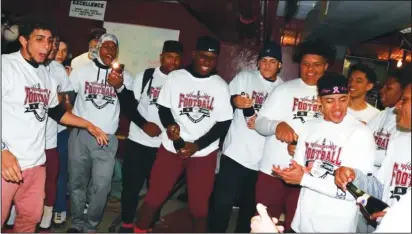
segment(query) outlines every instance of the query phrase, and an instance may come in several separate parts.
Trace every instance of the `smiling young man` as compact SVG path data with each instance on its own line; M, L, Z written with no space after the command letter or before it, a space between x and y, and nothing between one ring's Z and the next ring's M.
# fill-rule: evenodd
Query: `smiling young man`
M410 77L410 73L405 72L404 75L408 82L403 91L401 100L396 104L396 123L399 133L390 140L385 157L379 170L372 175L374 176L369 176L364 172L349 166L340 168L336 171L335 182L340 188L345 189L347 183L352 182L361 189L375 197L380 199L391 207L406 195L411 196L407 191L411 189L411 114L411 92L412 88ZM370 219L376 219L385 216L386 211L373 213Z
M98 42L97 49L98 57L91 62L72 71L70 78L73 88L77 95L73 110L73 113L95 122L99 126L108 134L109 140L107 147L100 147L90 140L90 135L85 131L78 129L73 129L70 134L69 143L69 175L71 207L72 218L71 227L67 232L94 232L102 217L102 214L106 204L107 196L110 191L112 178L115 162L115 157L118 145L118 141L115 135L119 122L120 106L115 89L108 82L108 77L118 75L124 79L124 83L127 88L131 88L132 77L130 73L126 71L119 73L111 68L118 54L118 42L116 37L111 34L103 34ZM84 208L87 200L89 204L86 214L84 214Z
M138 220L136 221L135 232L146 232L153 225L154 217L182 173L186 170L186 179L188 187L189 208L193 221L193 232L206 232L209 200L213 188L217 158L218 143L221 136L228 130L233 113L230 101L230 95L228 85L215 71L216 64L220 49L220 43L215 39L205 36L197 39L196 49L193 53L193 64L184 69L171 72L161 90L157 102L159 106L159 118L166 131L161 134L162 143L150 174L150 185L143 204L138 214ZM180 138L184 141L183 148L176 150L173 143Z
M267 42L261 50L258 57L258 70L254 71L245 71L241 72L230 82L229 87L232 96L231 100L234 110L234 118L225 139L223 146L222 157L220 160L220 169L217 177L213 194L214 198L211 207L209 215L209 226L211 232L224 233L227 229L232 211L232 207L239 201L239 213L235 232L245 233L250 232L250 226L249 222L255 212L255 188L260 160L263 154L263 149L265 141L264 137L255 131L254 126L257 115L268 94L275 87L284 82L277 76L280 71L282 59L281 47L277 44L273 42Z
M394 112L396 103L400 100L402 93L403 88L407 85L408 80L403 77L400 70L396 71L396 72L389 74L388 78L384 85L380 91L380 97L382 105L385 107L385 110L381 111L376 117L369 121L367 125L373 132L375 139L376 148L375 159L375 163L374 172L378 171L386 155L388 145L391 139L396 136L398 132L396 126L396 116ZM367 232L371 232L374 230L374 226L368 223L366 219L365 219L360 212L361 217L360 217L357 231L365 233Z
M355 232L357 224L357 206L353 196L339 189L334 182L334 171L341 166L347 166L356 168L365 173L369 173L373 170L374 154L374 140L370 129L352 116L347 114L350 99L347 79L342 75L335 73L325 73L317 83L318 97L323 109L323 118L307 121L302 127L299 137L294 157L290 167L282 169L277 166L273 166L273 172L282 178L286 183L300 185L301 189L297 208L291 226L292 230L296 232L312 232L316 233L327 232Z
M380 98L382 106L386 108L375 117L375 118L368 122L367 126L371 128L374 133L376 147L375 170L376 172L378 170L386 154L386 151L391 138L397 133L396 124L395 106L400 100L402 95L402 91L408 83L408 79L402 75L402 71L399 70L390 74L384 85L380 90Z
M106 29L104 28L95 28L93 29L92 29L88 38L88 51L74 58L71 62L71 67L72 69L76 69L83 66L83 65L87 64L95 59L97 54L96 49L98 42L99 38L104 34L106 33Z
M91 123L68 112L58 105L57 86L43 64L52 48L54 29L46 22L36 18L28 18L21 21L19 41L21 45L20 51L2 57L2 146L1 165L2 179L1 186L2 192L1 196L2 206L2 227L8 216L12 202L14 202L17 214L14 227L14 232L35 232L36 226L42 217L45 192L46 169L44 165L46 160L45 149L45 139L46 121L48 116L60 123L87 129L88 133L96 137L98 144L103 145L107 144L107 137L102 130ZM89 139L94 142L94 139Z
M336 52L334 47L320 40L302 42L295 52L294 61L300 63L300 73L302 78L286 82L276 87L269 95L259 112L256 122L256 131L266 137L262 158L259 165L259 172L256 184L256 199L257 203L261 203L268 207L269 213L276 217L280 217L281 213L285 211L285 230L288 231L295 211L299 194L299 187L285 184L279 179L272 175L272 165L279 165L282 167L288 167L291 157L288 152L288 144L296 140L299 128L305 121L312 119L321 117L321 108L317 99L316 84L318 80L325 72L329 65L333 64L335 58Z
M109 78L109 83L117 89L119 99L122 112L131 122L128 138L126 141L123 159L122 178L122 193L121 197L122 213L122 225L119 232L126 233L133 232L133 221L139 201L139 193L145 181L149 175L161 143L161 139L160 135L164 130L160 121L157 101L161 89L167 79L167 75L174 70L180 69L181 65L181 58L183 51L183 44L177 41L173 41L169 40L164 42L163 48L160 57L161 66L154 69L148 69L143 72L138 73L133 83L133 90L128 90L123 85L123 80Z
M353 65L349 68L348 76L350 88L350 96L351 98L348 113L354 116L359 120L367 124L371 120L378 115L380 111L374 107L367 103L366 98L367 93L373 88L377 80L377 76L373 69L366 65L361 63Z

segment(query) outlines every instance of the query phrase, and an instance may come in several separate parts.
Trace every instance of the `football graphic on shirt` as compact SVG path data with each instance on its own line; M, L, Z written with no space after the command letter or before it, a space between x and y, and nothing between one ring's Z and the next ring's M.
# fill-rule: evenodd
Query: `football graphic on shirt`
M31 87L25 87L25 93L26 95L24 103L25 109L26 107L25 113L33 113L36 119L40 122L44 121L46 119L48 111L48 107L49 99L51 91L47 89L41 89L40 84L36 84Z
M102 109L106 107L106 106L110 104L114 105L116 100L117 96L113 87L107 84L95 82L87 82L86 80L85 85L85 99L86 101L90 101L97 109Z
M149 105L156 105L157 108L158 106L157 102L158 98L161 88L162 87L151 87L150 94L149 100L150 99Z
M333 175L335 168L341 166L340 155L342 148L336 145L332 142L327 140L328 139L323 139L320 144L320 139L313 142L305 142L305 154L306 164L309 165L309 163L313 162L312 166L316 173L311 176L320 175L319 177L326 176L325 173L328 173ZM320 172L325 172L323 174Z
M389 140L391 135L388 131L385 131L382 127L379 132L375 132L374 135L376 145L378 150L386 150L388 145Z
M199 91L193 91L187 94L181 93L179 95L179 103L178 108L180 111L180 116L185 115L188 119L194 123L198 123L202 121L206 117L210 117L211 110L213 112L214 97L211 96L198 90Z
M395 198L399 201L400 197L405 194L406 194L407 190L411 187L411 163L410 161L408 162L395 162L394 167L393 165L392 179L390 185L390 191L391 195L390 197L391 199Z
M322 115L321 112L321 106L317 101L316 97L312 95L311 99L310 97L297 97L293 98L293 105L292 109L293 115L293 119L298 119L303 123L305 123L307 119L318 118Z

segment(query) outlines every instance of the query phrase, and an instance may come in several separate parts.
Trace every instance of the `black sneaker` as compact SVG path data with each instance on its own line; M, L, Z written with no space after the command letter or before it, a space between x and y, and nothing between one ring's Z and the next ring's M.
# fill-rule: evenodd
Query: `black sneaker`
M83 233L81 231L75 228L70 228L66 230L66 233Z

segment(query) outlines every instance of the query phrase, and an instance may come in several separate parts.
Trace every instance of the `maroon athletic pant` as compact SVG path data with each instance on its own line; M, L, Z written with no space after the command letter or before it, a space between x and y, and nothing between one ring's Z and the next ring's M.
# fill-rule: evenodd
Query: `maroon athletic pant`
M57 182L59 171L59 158L57 148L52 148L54 149L48 149L45 151L46 155L46 180L45 189L46 195L44 205L47 206L54 206L55 200L56 202L57 186Z
M267 207L269 214L273 217L280 218L281 213L285 213L285 220L284 225L285 231L290 230L291 223L293 219L297 207L297 203L299 196L300 190L300 186L293 185L289 185L285 183L280 179L271 176L259 171L258 177L256 185L256 202L261 203Z
M186 179L188 190L188 199L189 207L193 220L193 232L207 232L207 219L209 203L209 199L213 189L217 159L217 152L215 151L204 157L194 157L186 159L182 159L176 154L169 152L162 145L159 149L158 154L151 171L149 179L149 188L143 204L138 214L138 219L135 226L140 229L149 229L152 224L155 215L157 211L161 206L171 191L177 181L184 171L186 171Z

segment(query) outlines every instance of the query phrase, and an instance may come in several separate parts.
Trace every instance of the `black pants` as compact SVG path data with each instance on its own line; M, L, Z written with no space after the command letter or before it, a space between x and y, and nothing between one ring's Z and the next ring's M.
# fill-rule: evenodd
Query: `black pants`
M123 160L122 177L122 186L123 188L121 198L121 205L122 219L123 223L133 223L135 213L137 209L139 198L139 194L145 180L148 178L157 154L158 148L148 147L127 139L125 145Z
M255 203L255 186L258 172L245 167L223 154L220 163L220 169L215 182L215 188L212 197L209 214L209 224L210 232L217 233L226 233L232 211L232 207L237 203L239 207L239 211L235 233L250 233L250 221L256 212Z

